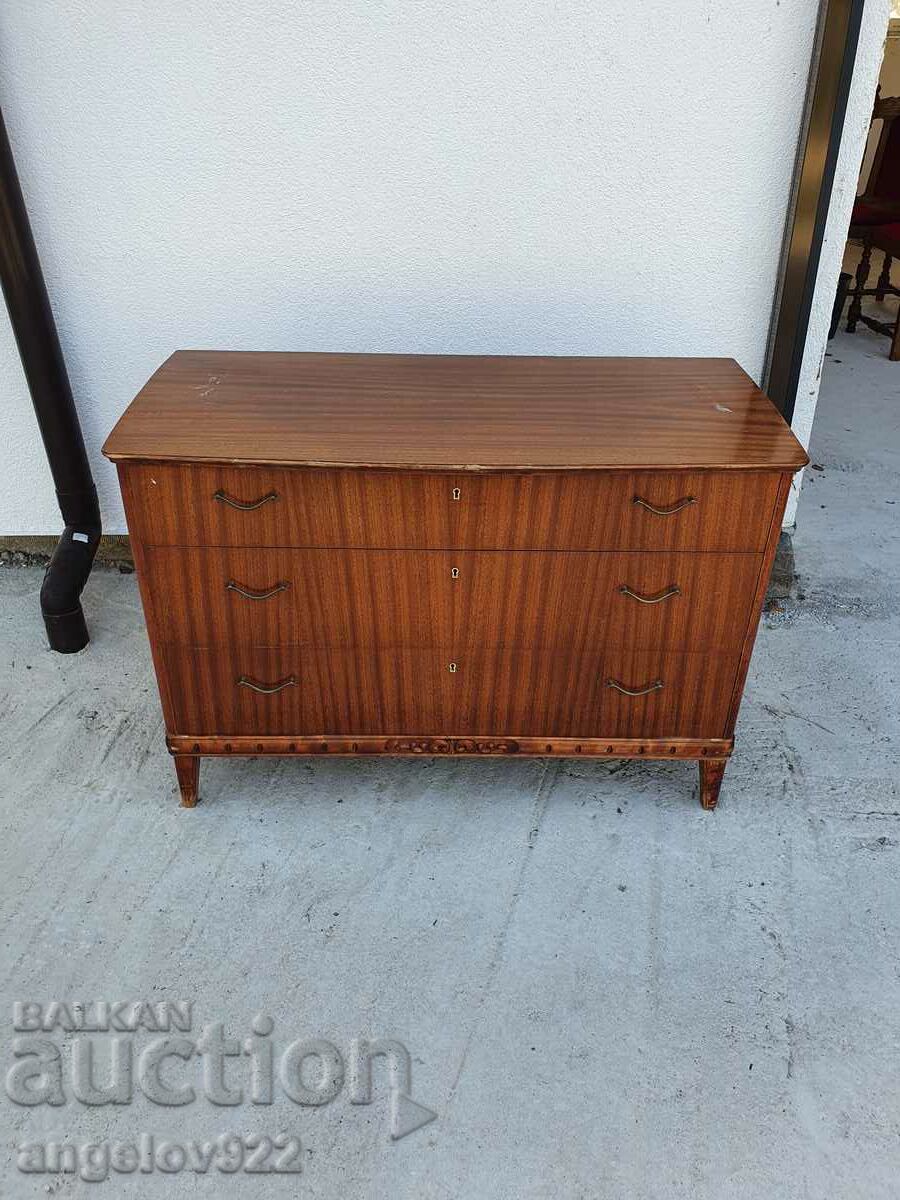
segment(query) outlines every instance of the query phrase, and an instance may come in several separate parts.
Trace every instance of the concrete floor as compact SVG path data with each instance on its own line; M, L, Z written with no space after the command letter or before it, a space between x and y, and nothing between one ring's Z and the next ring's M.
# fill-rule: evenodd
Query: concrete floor
M392 1142L386 1078L377 1067L373 1105L350 1105L347 1084L330 1105L301 1108L278 1090L274 1105L157 1107L139 1093L122 1107L86 1107L71 1096L58 1108L3 1105L2 1196L77 1195L90 1187L70 1176L19 1174L14 1147L34 1139L209 1138L226 1131L300 1136L303 1177L206 1174L115 1174L100 1195L442 1198L897 1198L900 1171L900 767L898 706L900 454L900 366L887 363L887 341L865 331L833 341L824 385L794 547L799 585L762 628L719 812L700 811L693 764L562 761L222 761L203 765L201 805L191 813L177 808L134 577L98 570L85 596L94 641L87 652L67 659L46 651L37 607L38 569L0 570L0 750L4 762L0 859L6 1071L12 1064L12 1002L191 999L195 1028L218 1020L243 1039L257 1011L273 1017L278 1055L294 1038L328 1038L348 1062L354 1037L399 1038L413 1056L413 1100L437 1111L436 1121ZM199 1082L199 1063L169 1060L166 1077ZM249 1061L228 1059L228 1078L248 1084ZM46 1035L69 1051L73 1034ZM143 1047L154 1035L123 1035Z

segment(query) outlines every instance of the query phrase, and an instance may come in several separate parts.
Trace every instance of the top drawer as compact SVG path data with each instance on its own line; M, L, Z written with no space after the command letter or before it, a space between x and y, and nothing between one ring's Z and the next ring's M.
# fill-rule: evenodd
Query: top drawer
M451 473L119 463L119 469L130 532L148 545L300 547L621 550L705 550L760 551L764 546L771 523L780 475L754 472L683 472Z

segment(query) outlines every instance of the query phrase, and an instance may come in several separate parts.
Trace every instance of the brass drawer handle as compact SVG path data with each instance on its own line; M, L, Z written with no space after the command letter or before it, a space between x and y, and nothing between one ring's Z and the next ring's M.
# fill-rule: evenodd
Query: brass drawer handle
M641 506L650 512L656 515L666 516L675 514L684 508L693 504L697 503L696 498L691 496L686 497L670 507L666 508L659 508L652 505L639 496L634 496L633 500L633 504Z
M245 687L260 694L268 695L277 693L289 687L297 684L296 678L292 675L277 683L270 685L259 683L247 676L242 675L237 682L237 686L241 687Z
M611 678L607 680L606 686L612 688L625 695L631 697L639 697L662 689L664 685L662 681L657 679L645 687L640 689L634 690L627 688L615 680Z
M228 496L223 490L220 489L213 494L213 499L217 501L222 502L236 509L243 511L251 511L259 508L267 503L279 499L277 494L274 490L254 502L246 502L240 501Z
M677 586L673 586L658 593L652 596L648 596L642 595L633 590L627 585L622 584L619 588L619 592L632 598L643 604L651 605L659 603L671 597L681 595L681 589Z
M250 600L259 601L268 599L281 592L288 589L289 583L285 581L279 582L270 589L266 591L257 592L243 587L233 580L229 580L225 586L226 590L231 590Z

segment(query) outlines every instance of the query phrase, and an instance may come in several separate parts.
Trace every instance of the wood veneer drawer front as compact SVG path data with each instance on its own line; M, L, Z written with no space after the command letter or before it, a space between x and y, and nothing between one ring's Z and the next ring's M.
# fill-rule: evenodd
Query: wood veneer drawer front
M452 645L458 654L475 655L483 649L505 648L590 656L607 646L657 650L739 650L746 633L753 596L761 565L761 555L746 553L527 551L470 551L445 554L445 562L457 564ZM446 588L448 571L434 573Z
M580 657L510 651L487 652L455 662L444 650L355 653L302 650L295 646L222 651L167 650L163 672L174 715L173 733L185 735L460 735L588 737L722 737L738 665L738 655L614 651Z
M149 465L119 465L130 531L149 545L311 547L394 547L448 546L454 543L459 504L453 500L454 477L437 473L341 470L252 468L157 464Z
M454 690L445 726L471 734L541 736L546 733L562 737L719 737L724 726L737 668L737 654L707 654L611 649L581 656L504 650L461 659L452 678Z
M655 471L635 473L606 472L472 475L460 483L463 538L457 544L486 549L657 550L710 550L761 551L770 530L778 484L778 475L737 472L694 473Z
M456 580L452 577L451 552L321 549L218 548L155 547L146 551L146 574L160 638L182 646L291 646L348 649L355 647L416 648L453 641Z
M451 696L447 658L438 651L371 651L313 650L296 646L248 647L231 650L186 650L170 647L165 651L166 677L177 731L189 734L258 734L345 733L374 734L418 732L440 728Z
M745 633L762 558L754 554L640 552L434 551L215 549L156 547L146 553L147 588L156 612L155 624L163 640L186 646L297 645L325 648L380 647L419 648L446 645L457 655L502 647L585 653L609 644L638 649L739 649Z
M531 549L761 550L771 525L779 475L753 472L578 472L491 474L219 467L211 465L119 464L130 531L148 545Z

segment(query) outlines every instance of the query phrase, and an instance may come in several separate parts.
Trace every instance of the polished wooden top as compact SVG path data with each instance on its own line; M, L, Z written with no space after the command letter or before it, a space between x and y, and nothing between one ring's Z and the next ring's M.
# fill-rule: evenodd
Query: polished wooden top
M541 470L654 468L796 470L809 460L774 406L732 359L384 355L213 351L181 351L172 355L144 386L108 438L103 451L111 460L165 460L265 464L469 470Z

